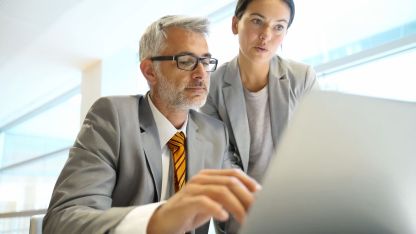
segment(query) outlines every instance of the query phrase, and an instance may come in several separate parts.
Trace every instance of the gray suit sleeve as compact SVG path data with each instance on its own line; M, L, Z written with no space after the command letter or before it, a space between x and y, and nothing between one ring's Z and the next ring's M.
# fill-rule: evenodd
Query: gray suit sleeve
M116 226L133 207L121 208L111 208L112 202L112 192L116 182L118 153L120 135L117 112L108 99L102 98L97 101L91 108L86 117L76 141L70 151L69 157L56 183L49 207L43 223L43 233L104 233Z
M304 86L305 88L305 92L308 93L312 90L318 90L320 89L319 84L316 78L316 73L314 69L310 66L308 66L306 74Z
M227 146L224 153L224 158L223 169L231 169L229 168L241 169L241 171L243 167L242 164L240 157L235 149L234 150L232 146L229 142L229 138L227 129L224 123L225 140L226 144L226 146Z

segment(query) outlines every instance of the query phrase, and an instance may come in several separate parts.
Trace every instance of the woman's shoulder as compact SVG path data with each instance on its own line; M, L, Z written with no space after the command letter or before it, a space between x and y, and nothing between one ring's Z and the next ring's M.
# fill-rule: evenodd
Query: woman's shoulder
M219 66L216 70L217 71L212 72L210 77L211 81L211 85L217 85L222 86L224 82L225 83L229 83L233 81L235 77L239 77L238 67L237 62L237 58L232 59L232 60L225 62Z
M275 76L280 77L285 76L291 80L298 79L304 80L306 78L311 77L309 78L315 77L315 72L312 66L309 65L302 62L297 61L279 56L275 55L272 60L271 71Z
M309 90L313 87L316 82L316 74L312 66L301 62L290 59L279 57L281 56L276 56L272 58L274 59L273 65L271 65L275 68L271 71L274 75L274 76L279 78L286 77L290 82L290 84L293 90L298 90L299 92L303 92L303 90Z
M223 76L223 75L227 69L230 63L230 61L226 61L228 62L225 62L218 67L213 73L212 71L211 77L219 77Z
M300 71L306 70L311 67L311 66L305 63L291 59L282 57L278 55L277 55L272 58L272 62L275 64L277 64L279 68L283 68L284 71L286 69L291 70L302 70Z
M237 63L237 57L234 57L234 58L230 60L225 62L218 67L214 73L213 71L213 75L224 74L227 70L231 69L233 70L237 69L238 64Z

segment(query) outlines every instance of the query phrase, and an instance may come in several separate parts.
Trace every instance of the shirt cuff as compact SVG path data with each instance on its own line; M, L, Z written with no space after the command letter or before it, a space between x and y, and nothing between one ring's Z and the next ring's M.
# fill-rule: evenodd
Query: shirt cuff
M161 202L153 203L137 207L130 211L118 225L113 229L112 234L122 234L131 233L146 234L148 224L150 219L154 212L158 207L167 201L163 201Z

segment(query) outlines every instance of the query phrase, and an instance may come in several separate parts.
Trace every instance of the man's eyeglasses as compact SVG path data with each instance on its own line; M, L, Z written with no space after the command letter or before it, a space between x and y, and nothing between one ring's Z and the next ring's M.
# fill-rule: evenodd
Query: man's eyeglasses
M155 56L150 58L150 60L155 61L176 61L177 67L178 68L182 70L191 71L192 71L197 67L199 62L202 64L207 72L211 72L215 71L218 63L218 60L214 58L206 57L200 57L190 54L179 54L181 55L167 56Z

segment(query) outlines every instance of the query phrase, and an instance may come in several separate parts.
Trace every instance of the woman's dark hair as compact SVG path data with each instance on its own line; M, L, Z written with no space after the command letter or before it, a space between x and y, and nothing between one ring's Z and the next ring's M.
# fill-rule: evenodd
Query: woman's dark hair
M254 0L238 0L235 10L234 16L238 18L240 20L245 11L249 3L250 3ZM295 8L294 1L292 0L281 0L281 1L286 3L289 6L290 10L290 18L288 24L288 28L289 28L293 21L295 13Z

